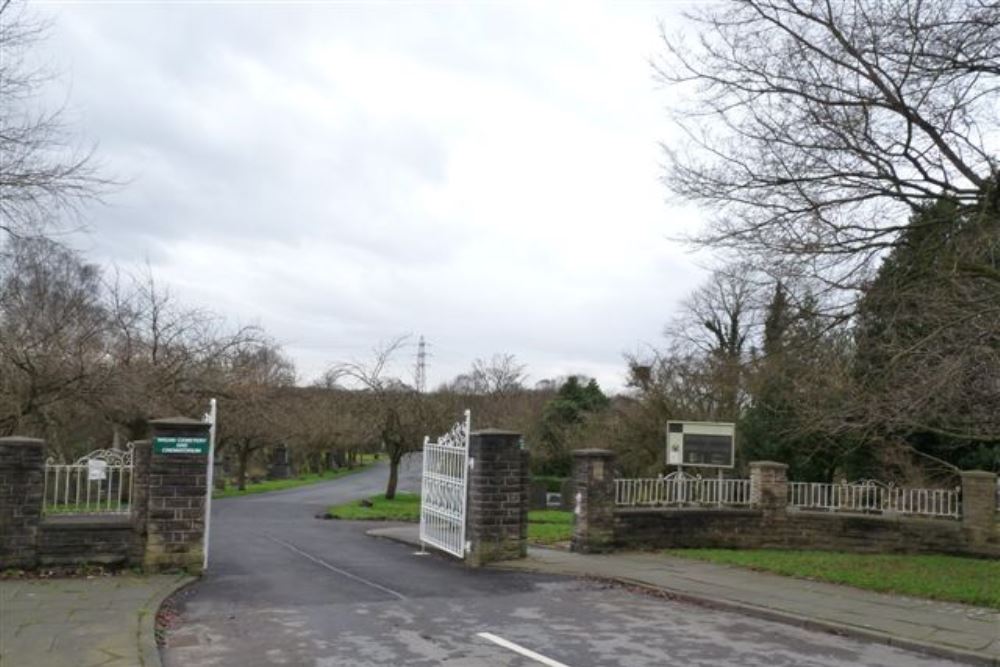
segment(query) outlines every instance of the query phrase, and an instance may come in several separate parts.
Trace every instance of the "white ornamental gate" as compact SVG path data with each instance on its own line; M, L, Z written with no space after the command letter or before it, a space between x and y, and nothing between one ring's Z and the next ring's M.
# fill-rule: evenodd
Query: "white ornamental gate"
M125 449L102 449L94 451L70 464L58 464L51 457L45 462L43 488L43 514L73 514L78 513L129 514L133 485L133 446L130 442Z
M451 430L434 442L424 437L420 526L420 538L422 542L461 558L465 558L466 550L465 531L466 519L469 439L471 423L471 412L466 410L462 421L455 424Z

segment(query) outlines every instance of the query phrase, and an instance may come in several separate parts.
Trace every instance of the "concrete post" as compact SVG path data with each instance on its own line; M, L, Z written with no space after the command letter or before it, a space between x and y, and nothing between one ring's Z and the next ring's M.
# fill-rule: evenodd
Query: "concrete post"
M470 460L466 538L470 545L466 563L475 567L494 561L521 558L527 554L527 516L529 501L529 473L527 452L521 450L521 434L502 430L487 429L470 433L469 456Z
M998 519L997 492L997 474L984 471L964 471L960 473L962 490L962 524L970 543L977 546L991 540L1000 540L1000 529L997 524Z
M42 514L44 475L44 441L16 436L0 438L0 570L8 568L33 568L37 563L37 546L38 528Z
M203 547L210 424L182 417L151 420L152 444L149 468L147 530L144 566L148 571L183 569L193 573L200 573L203 565Z
M788 503L788 494L787 465L770 461L756 461L750 463L751 506L764 511L769 514L776 515L785 511Z
M597 449L574 450L573 472L572 478L575 491L574 500L575 523L571 547L574 552L593 553L608 551L614 546L614 523L615 493L613 468L614 454L611 450Z

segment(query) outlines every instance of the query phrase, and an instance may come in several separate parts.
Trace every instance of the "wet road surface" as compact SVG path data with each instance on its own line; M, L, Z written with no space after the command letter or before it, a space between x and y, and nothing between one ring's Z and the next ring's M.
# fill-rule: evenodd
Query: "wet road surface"
M327 483L276 493L214 501L210 568L203 580L174 599L178 620L168 635L162 654L165 667L247 666L446 665L469 667L504 665L588 666L593 665L741 665L845 667L851 665L926 667L958 664L901 650L663 599L591 581L490 570L470 570L440 555L415 556L413 548L364 535L373 524L315 519L329 505L381 492L388 470L381 466ZM401 490L416 490L419 485L419 459L415 456L402 470Z

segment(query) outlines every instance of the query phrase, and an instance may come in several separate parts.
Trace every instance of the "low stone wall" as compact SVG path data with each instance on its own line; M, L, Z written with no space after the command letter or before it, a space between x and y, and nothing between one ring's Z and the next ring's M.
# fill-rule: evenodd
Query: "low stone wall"
M788 484L785 464L763 461L750 463L750 507L745 509L719 508L625 508L616 506L613 473L614 454L608 450L591 449L574 451L574 478L577 484L573 551L596 552L617 548L763 548L808 549L870 553L937 553L1000 558L1000 516L996 493L997 475L981 471L962 471L961 518L905 516L907 515L803 510L788 506Z
M763 527L763 513L755 510L703 509L622 509L614 512L614 546L629 548L751 548L759 546Z
M623 548L762 548L809 549L866 553L936 553L1000 557L1000 542L978 544L968 540L960 521L900 516L865 515L823 512L789 511L780 516L770 516L759 510L661 508L657 509L619 509L614 514L614 545Z
M864 515L803 511L788 511L783 521L772 522L781 541L777 546L796 549L813 549L873 553L940 553L966 555L1000 556L1000 544L979 546L968 540L960 520L925 518L896 515Z
M42 566L60 566L90 564L97 564L117 566L132 566L142 564L134 558L137 550L136 537L130 517L126 515L121 517L90 517L84 516L46 517L39 525L37 544L37 563Z

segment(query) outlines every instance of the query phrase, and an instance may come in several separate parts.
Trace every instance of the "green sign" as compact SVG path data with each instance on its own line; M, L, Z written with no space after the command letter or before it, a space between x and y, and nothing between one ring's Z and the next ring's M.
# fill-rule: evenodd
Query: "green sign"
M158 454L208 454L209 442L207 437L201 436L189 437L159 436L154 439L154 452Z

